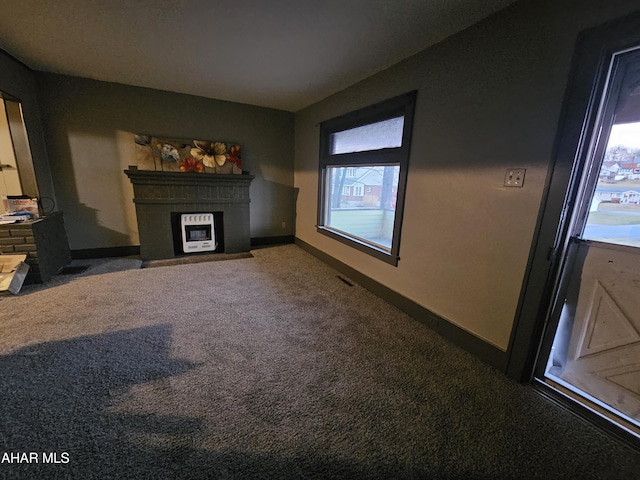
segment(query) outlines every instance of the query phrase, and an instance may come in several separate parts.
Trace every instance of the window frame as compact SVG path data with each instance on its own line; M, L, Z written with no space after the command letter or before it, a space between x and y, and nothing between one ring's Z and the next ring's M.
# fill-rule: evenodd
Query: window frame
M399 260L400 240L405 198L414 115L417 92L416 90L404 94L320 123L320 137L318 197L317 232L343 243L392 265L397 266ZM326 197L330 194L326 179L329 167L357 168L363 166L393 166L400 165L392 241L390 251L385 250L345 232L333 229L325 224L327 206ZM389 119L403 115L404 119L401 147L336 154L331 154L331 134Z

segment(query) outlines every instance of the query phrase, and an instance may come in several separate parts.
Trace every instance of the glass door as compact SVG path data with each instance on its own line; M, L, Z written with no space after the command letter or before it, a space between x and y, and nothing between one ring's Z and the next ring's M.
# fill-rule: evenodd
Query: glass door
M543 345L536 373L538 380L575 400L636 436L640 436L640 49L616 53L610 63L607 84L600 105L596 127L588 142L589 152L579 187L569 230L570 241L567 248L549 324L556 327L549 331Z

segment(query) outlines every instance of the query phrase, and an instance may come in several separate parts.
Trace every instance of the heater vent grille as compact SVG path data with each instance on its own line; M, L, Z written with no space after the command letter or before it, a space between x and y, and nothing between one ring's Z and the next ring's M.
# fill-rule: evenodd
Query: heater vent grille
M183 253L190 253L216 250L217 246L215 238L214 217L213 213L190 213L181 215L181 228Z

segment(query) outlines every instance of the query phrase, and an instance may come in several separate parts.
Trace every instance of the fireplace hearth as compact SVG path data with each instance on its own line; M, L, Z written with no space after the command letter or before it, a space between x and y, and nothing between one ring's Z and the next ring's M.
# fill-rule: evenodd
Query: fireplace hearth
M169 172L141 170L131 165L125 173L133 184L138 227L139 231L141 256L143 260L154 260L174 258L183 255L198 255L186 254L175 248L175 231L174 227L176 215L207 212L213 214L222 225L216 228L216 235L221 235L216 253L237 253L250 251L249 188L253 175L214 174L186 172Z

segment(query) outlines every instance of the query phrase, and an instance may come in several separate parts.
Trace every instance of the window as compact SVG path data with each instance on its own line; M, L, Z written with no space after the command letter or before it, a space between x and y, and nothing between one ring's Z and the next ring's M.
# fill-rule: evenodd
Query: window
M322 123L320 131L319 194L318 231L396 266L399 258L400 234L416 91L406 94Z

